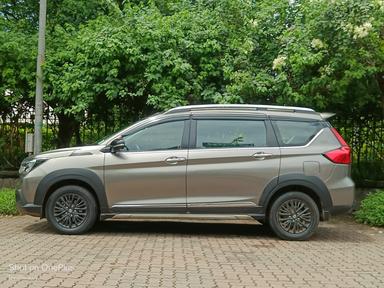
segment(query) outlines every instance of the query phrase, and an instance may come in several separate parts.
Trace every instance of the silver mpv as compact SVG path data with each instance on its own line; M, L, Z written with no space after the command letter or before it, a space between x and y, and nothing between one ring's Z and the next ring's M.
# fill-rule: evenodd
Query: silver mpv
M25 159L20 166L21 187L17 192L17 205L23 213L47 219L54 229L63 234L79 234L88 231L96 221L123 215L163 214L179 216L183 214L196 215L247 215L269 226L280 238L290 240L306 240L315 232L320 220L328 220L331 214L348 211L354 203L354 184L350 177L351 159L351 149L336 130L318 113L311 109L294 107L255 105L197 105L174 108L141 121L115 134L93 146L76 147L50 151Z

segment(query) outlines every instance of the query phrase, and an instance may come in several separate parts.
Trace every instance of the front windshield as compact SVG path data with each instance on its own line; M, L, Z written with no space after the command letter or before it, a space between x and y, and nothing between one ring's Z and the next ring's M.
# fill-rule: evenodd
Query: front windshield
M137 126L144 124L153 120L154 116L160 113L157 113L151 117L141 120L140 120L129 126L110 135L107 135L95 143L98 145L104 145L115 138L119 135L121 135L125 134L125 131L136 127Z
M103 142L107 142L106 140L110 138L114 138L126 128L125 128L122 130L117 131L119 132L112 133L114 134L104 136L104 137L96 142L97 145L101 145L106 144Z

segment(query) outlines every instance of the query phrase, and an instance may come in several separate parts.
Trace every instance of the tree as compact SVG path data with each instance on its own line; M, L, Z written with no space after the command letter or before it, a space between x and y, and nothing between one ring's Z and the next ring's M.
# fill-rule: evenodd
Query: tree
M373 113L379 115L384 112L384 87L383 83L384 61L384 43L383 39L384 27L384 7L382 1L356 1L352 0L332 1L314 0L316 1L292 1L291 5L296 9L293 25L286 30L281 38L281 48L275 61L282 60L280 64L275 66L276 79L283 79L288 91L281 99L279 103L296 103L302 105L311 106L321 110L329 110L350 115L356 113Z
M358 111L382 115L384 93L383 62L383 3L377 0L361 1L345 0L335 1L323 0L301 1L262 0L258 1L224 0L219 1L201 0L165 0L129 1L95 0L88 1L59 0L49 1L46 63L44 67L46 81L45 100L59 118L58 146L68 146L74 134L80 144L79 129L82 124L103 123L104 133L132 122L145 115L179 105L203 103L254 103L310 106L318 110L327 110L349 115ZM37 5L35 0L2 1L0 20L0 69L0 110L9 113L9 103L21 103L29 100L34 90L34 66L37 25Z

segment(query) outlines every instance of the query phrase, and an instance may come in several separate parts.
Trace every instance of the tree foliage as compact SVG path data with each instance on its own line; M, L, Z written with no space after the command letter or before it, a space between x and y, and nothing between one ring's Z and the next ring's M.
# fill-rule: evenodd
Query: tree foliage
M384 1L355 1L351 0L329 1L314 0L292 4L297 11L294 20L294 25L285 31L281 38L282 46L278 54L286 56L286 64L278 73L285 79L289 93L285 96L286 101L317 107L321 109L334 109L345 114L358 113L363 109L365 113L370 112L382 113L383 109L384 90L380 87L384 74L384 49L383 37L384 33Z
M383 41L384 25L384 2L380 0L306 0L262 0L258 1L230 0L213 1L209 0L159 0L135 1L91 0L87 1L65 0L50 0L48 8L47 29L47 53L44 67L45 81L45 99L62 121L61 145L66 145L79 126L90 119L107 122L118 113L123 125L151 112L189 103L253 103L309 106L319 110L327 110L346 115L353 113L367 112L382 116L384 104L384 46ZM35 0L0 0L0 108L3 115L9 112L11 105L33 101L38 13L38 6Z

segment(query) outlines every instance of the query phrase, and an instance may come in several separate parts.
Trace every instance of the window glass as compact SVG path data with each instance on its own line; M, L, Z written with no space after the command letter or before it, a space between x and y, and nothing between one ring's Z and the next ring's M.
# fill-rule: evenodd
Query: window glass
M197 120L197 135L196 148L220 148L243 147L262 147L266 146L266 130L264 121L252 120Z
M130 151L144 151L167 150L172 150L181 148L182 139L184 127L184 121L175 121L171 122L168 122L148 127L141 130L133 134L124 137L125 144L129 152Z
M310 122L290 121L274 121L278 129L278 133L279 141L282 146L301 146L307 144L324 126L323 122L317 121Z

